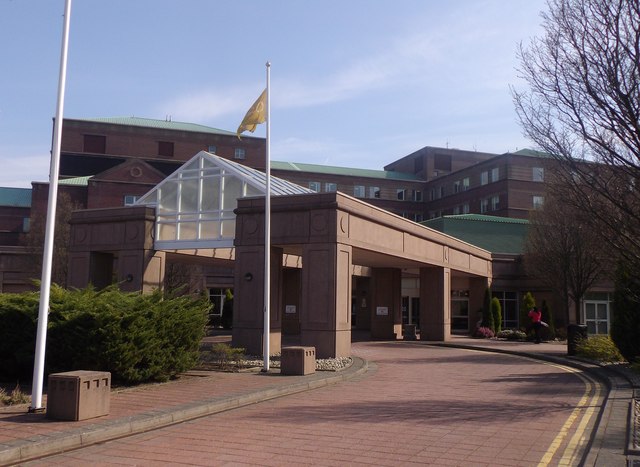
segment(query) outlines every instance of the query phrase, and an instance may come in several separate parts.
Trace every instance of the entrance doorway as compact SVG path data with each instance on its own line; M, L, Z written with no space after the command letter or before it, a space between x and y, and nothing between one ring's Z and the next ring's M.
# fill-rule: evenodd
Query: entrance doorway
M467 334L469 331L469 290L451 290L451 332L457 334Z
M416 297L402 296L402 324L412 324L416 325L416 328L419 329L419 320L420 316L419 312L420 308L420 298Z

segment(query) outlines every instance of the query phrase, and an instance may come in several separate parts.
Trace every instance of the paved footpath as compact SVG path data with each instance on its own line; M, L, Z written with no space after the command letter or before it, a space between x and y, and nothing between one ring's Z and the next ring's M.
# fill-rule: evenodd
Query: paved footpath
M16 455L16 446L23 460L45 453L43 446L59 450L84 445L88 446L27 463L23 465L288 465L471 465L476 466L581 465L626 466L625 447L626 431L618 426L620 417L604 385L588 372L578 371L563 364L566 346L550 344L535 345L456 339L454 346L490 345L493 352L406 342L354 342L355 364L348 370L336 373L319 372L306 378L256 373L223 373L111 394L112 409L109 416L82 422L52 422L39 415L15 413L7 418L0 412L0 461L11 464L8 454ZM548 361L525 358L534 353ZM116 436L122 438L90 445Z

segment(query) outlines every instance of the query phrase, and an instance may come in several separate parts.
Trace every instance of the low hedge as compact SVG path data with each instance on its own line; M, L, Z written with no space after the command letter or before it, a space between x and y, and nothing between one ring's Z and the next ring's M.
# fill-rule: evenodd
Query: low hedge
M46 357L46 373L85 369L111 372L113 381L128 384L134 384L146 381L164 381L194 366L198 360L198 349L205 330L209 302L205 297L196 299L189 296L166 298L160 291L150 294L124 293L113 287L98 291L91 288L79 290L66 290L53 285L51 294ZM0 364L0 374L11 379L30 377L32 373L38 306L38 294L0 295ZM3 345L16 331L21 337L12 340L20 349L15 355L10 345Z

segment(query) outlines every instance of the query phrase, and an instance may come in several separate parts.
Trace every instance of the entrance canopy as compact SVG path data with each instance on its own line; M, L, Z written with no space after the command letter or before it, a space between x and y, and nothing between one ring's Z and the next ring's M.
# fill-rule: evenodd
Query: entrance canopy
M266 191L266 174L262 172L217 156L202 150L179 169L138 200L136 204L156 208L155 236L154 249L161 250L228 248L233 246L235 231L236 217L234 212L239 198L264 195ZM271 196L312 193L311 190L276 177L271 177Z

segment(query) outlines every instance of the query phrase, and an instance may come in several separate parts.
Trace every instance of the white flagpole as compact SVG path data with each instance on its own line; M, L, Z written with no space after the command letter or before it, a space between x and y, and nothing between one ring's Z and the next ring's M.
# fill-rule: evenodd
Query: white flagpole
M270 121L270 62L266 62L266 79L267 83L266 88L266 162L265 170L266 178L265 205L265 256L264 260L265 264L264 269L264 319L263 342L263 357L264 363L262 371L266 372L269 371L270 347L270 251L271 247L270 236L270 208L271 204L270 199Z
M48 321L53 245L57 199L60 151L63 118L64 96L65 89L69 26L70 20L71 0L66 0L64 13L63 32L56 113L54 125L54 134L51 158L49 195L41 280L41 285L34 364L32 388L32 400L28 411L33 412L42 410L42 395L47 327Z

